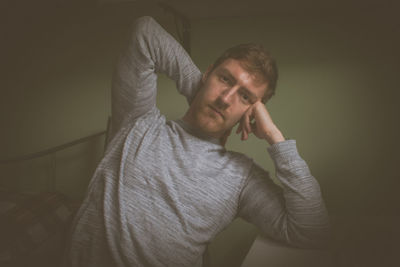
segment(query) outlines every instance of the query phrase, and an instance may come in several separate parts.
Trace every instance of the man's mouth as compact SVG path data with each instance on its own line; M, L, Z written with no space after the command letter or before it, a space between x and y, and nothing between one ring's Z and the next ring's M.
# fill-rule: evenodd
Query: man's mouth
M211 105L209 105L209 108L212 109L212 110L223 118L224 118L224 116L222 112L217 108L216 108Z

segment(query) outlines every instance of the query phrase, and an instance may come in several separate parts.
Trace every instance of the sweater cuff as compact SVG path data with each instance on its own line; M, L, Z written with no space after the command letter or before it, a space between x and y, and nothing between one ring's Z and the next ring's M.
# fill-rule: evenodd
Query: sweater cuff
M284 140L286 141L279 142L270 146L267 149L271 157L274 158L284 157L288 154L293 154L293 153L297 154L297 151L296 140Z

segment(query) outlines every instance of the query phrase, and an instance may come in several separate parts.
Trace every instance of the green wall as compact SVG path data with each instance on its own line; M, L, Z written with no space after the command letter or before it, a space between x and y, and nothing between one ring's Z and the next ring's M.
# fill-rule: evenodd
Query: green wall
M252 41L263 43L277 58L280 74L276 96L266 105L276 123L287 137L297 139L299 151L309 164L314 175L320 182L329 207L335 213L352 212L372 214L398 212L398 205L395 200L398 173L395 164L399 159L398 152L399 144L395 140L399 132L398 113L399 86L397 80L399 68L399 49L400 39L398 25L393 17L385 17L380 14L359 14L346 16L318 17L285 16L247 19L227 19L198 21L194 24L193 48L194 60L203 69L226 47L236 43ZM240 142L236 137L230 144L232 148L242 150L251 155L259 162L271 169L271 164L261 142L253 140L248 144Z
M355 14L315 15L283 14L252 18L224 18L192 21L192 57L202 71L226 48L240 42L261 42L276 56L280 72L277 93L267 106L275 122L286 136L297 140L299 151L320 183L329 209L333 216L354 215L397 215L399 211L398 180L399 144L398 101L400 94L398 79L400 38L398 21L392 12L361 13ZM110 113L110 80L114 64L133 14L137 14L134 8L117 7L68 9L56 7L46 10L15 7L9 16L5 31L0 110L1 128L0 159L36 152L104 130ZM39 191L55 188L78 200L85 193L85 187L102 155L103 137L41 159L18 163L0 165L0 186L25 191ZM224 240L212 244L218 253L212 252L215 266L220 262L240 260L256 233L255 228L237 220L230 230L230 238L246 245L237 251ZM172 82L161 76L158 106L170 119L179 118L187 109L186 101L176 93ZM273 165L266 151L266 145L254 138L242 143L236 135L228 143L228 148L246 153L274 174ZM173 20L167 13L160 17L161 24L174 34ZM224 252L236 254L233 258L227 259Z

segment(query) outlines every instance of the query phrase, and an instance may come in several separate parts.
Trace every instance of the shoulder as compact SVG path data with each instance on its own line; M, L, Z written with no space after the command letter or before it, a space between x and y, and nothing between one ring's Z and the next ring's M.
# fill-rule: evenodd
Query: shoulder
M134 117L132 114L128 113L124 118L121 124L121 128L120 129L116 129L116 132L126 132L132 129L132 127L136 127L147 128L153 125L165 124L166 119L165 118L160 112L160 110L155 106L142 115L138 117Z
M166 124L166 120L165 116L161 114L160 110L155 106L154 107L144 114L133 121L132 126L141 128L142 129L158 127Z
M222 153L222 160L227 164L224 166L227 170L232 172L232 175L239 176L245 179L249 176L254 165L254 163L253 159L242 153L234 151L227 150Z
M226 156L234 167L236 171L241 173L244 179L243 183L245 184L249 182L249 180L263 180L266 178L264 177L269 177L269 172L263 167L256 162L253 159L242 153L233 151L226 151Z
M240 152L228 150L227 149L224 153L224 156L228 158L229 160L241 165L247 166L252 165L253 161L253 159L244 154Z

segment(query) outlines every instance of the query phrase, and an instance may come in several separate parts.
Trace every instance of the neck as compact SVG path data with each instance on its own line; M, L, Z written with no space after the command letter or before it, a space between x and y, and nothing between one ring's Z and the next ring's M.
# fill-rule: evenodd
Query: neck
M220 139L222 135L217 133L211 133L206 131L196 123L196 119L190 111L190 109L189 109L182 118L181 120L193 130L204 136L215 139Z
M181 126L183 128L190 134L203 140L206 140L211 142L215 144L221 144L221 140L218 138L216 138L206 133L191 123L182 117L179 121L178 119L177 121Z

